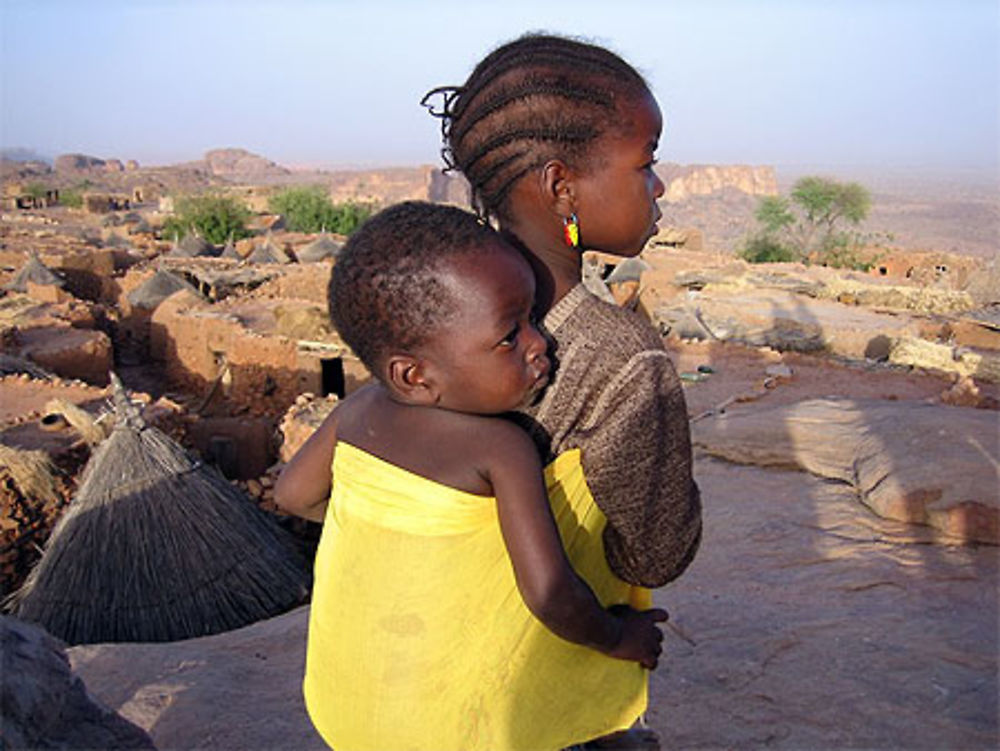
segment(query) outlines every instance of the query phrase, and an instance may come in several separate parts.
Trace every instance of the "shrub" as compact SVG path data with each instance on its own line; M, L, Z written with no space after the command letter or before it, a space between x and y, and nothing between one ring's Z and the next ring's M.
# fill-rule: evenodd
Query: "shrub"
M67 188L67 189L60 191L59 200L60 204L72 208L82 208L83 204L83 191L75 188Z
M183 237L192 231L196 232L208 242L216 245L225 243L229 238L240 239L251 235L245 226L251 216L249 210L238 201L229 197L215 195L184 196L175 202L175 214L166 220L161 231L161 237L170 239Z
M288 188L280 191L269 200L270 211L283 215L288 230L301 232L314 233L324 230L340 234L349 235L366 219L373 213L373 207L364 204L348 203L336 205L332 203L323 188L318 186Z
M800 260L797 252L793 249L784 245L768 234L762 234L751 237L740 256L751 263L788 262L792 262Z

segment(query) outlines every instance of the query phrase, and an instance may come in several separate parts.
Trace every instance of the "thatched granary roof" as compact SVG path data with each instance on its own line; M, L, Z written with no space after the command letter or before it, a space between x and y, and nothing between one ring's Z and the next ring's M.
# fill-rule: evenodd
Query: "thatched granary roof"
M160 269L145 282L127 295L128 300L132 306L153 310L169 296L180 290L186 290L203 297L195 287L178 275L164 269Z
M329 258L336 258L343 246L336 242L324 231L318 238L304 247L301 251L297 252L297 258L299 262L317 262Z
M238 260L242 262L243 258L238 252L231 236L227 241L220 255L220 258Z
M43 556L12 600L17 617L43 625L49 632L71 644L132 641L173 641L232 630L278 614L302 602L307 592L308 574L290 536L249 498L214 469L201 463L165 434L145 424L117 377L112 373L117 423L111 435L95 451L84 470L78 492L55 528Z
M60 276L45 266L36 253L31 252L27 261L13 278L5 285L5 289L20 292L26 292L28 282L39 285L50 285L64 287L65 281Z
M246 260L252 263L259 264L287 264L292 262L287 254L273 242L269 235L262 244L256 247Z
M190 258L215 255L215 247L195 233L189 233L179 242L175 242L172 248L167 255L173 258Z

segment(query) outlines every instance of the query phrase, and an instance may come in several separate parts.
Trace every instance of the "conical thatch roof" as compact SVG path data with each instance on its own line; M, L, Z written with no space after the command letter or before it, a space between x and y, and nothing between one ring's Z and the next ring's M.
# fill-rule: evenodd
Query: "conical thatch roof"
M127 295L130 304L136 307L145 308L150 310L154 309L169 296L180 290L187 290L199 296L203 297L194 287L178 275L164 269L160 269L148 280Z
M62 287L65 283L61 277L44 265L36 253L31 251L28 259L12 280L5 285L6 289L19 292L26 292L28 283L43 285L51 285Z
M236 249L236 248L231 236L227 241L220 255L220 258L238 260L243 260L243 258Z
M175 242L173 248L168 252L169 257L190 258L204 256L211 256L215 254L215 247L195 233L189 233L179 242Z
M77 494L54 530L43 556L12 600L17 617L38 623L69 644L133 641L173 641L232 630L285 611L304 600L309 577L290 537L270 517L216 471L189 456L180 445L160 431L145 424L113 373L117 423L110 437L96 448L85 468Z
M305 246L302 250L297 253L297 259L301 262L317 262L327 258L335 258L341 250L342 245L331 239L327 233L323 232L317 239Z
M257 264L289 264L291 260L286 253L273 242L272 238L268 235L263 244L257 246L251 254L246 258L249 262Z

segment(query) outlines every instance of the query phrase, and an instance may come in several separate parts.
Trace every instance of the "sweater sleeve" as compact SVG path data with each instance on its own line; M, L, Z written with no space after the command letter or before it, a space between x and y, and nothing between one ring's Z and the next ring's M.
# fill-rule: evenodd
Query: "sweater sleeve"
M630 358L605 385L585 425L581 426L576 440L583 449L584 472L595 500L609 521L603 536L607 559L614 573L627 582L648 587L659 587L679 576L691 562L699 546L701 534L701 507L699 490L692 477L692 458L688 418L682 387L666 351L646 349Z

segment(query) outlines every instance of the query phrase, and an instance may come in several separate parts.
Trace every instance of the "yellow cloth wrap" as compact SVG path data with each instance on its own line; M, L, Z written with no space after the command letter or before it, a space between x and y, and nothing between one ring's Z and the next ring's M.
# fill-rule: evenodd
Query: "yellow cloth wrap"
M342 442L335 448L333 489L316 561L304 687L307 710L320 735L338 751L430 749L437 751L483 749L557 749L631 726L646 707L648 673L636 663L616 660L557 637L530 613L519 594L499 526L494 499L455 490L414 474ZM544 472L549 497L569 559L605 605L628 602L648 608L649 593L621 582L608 568L601 543L605 519L593 501L583 475L579 450L560 455Z

